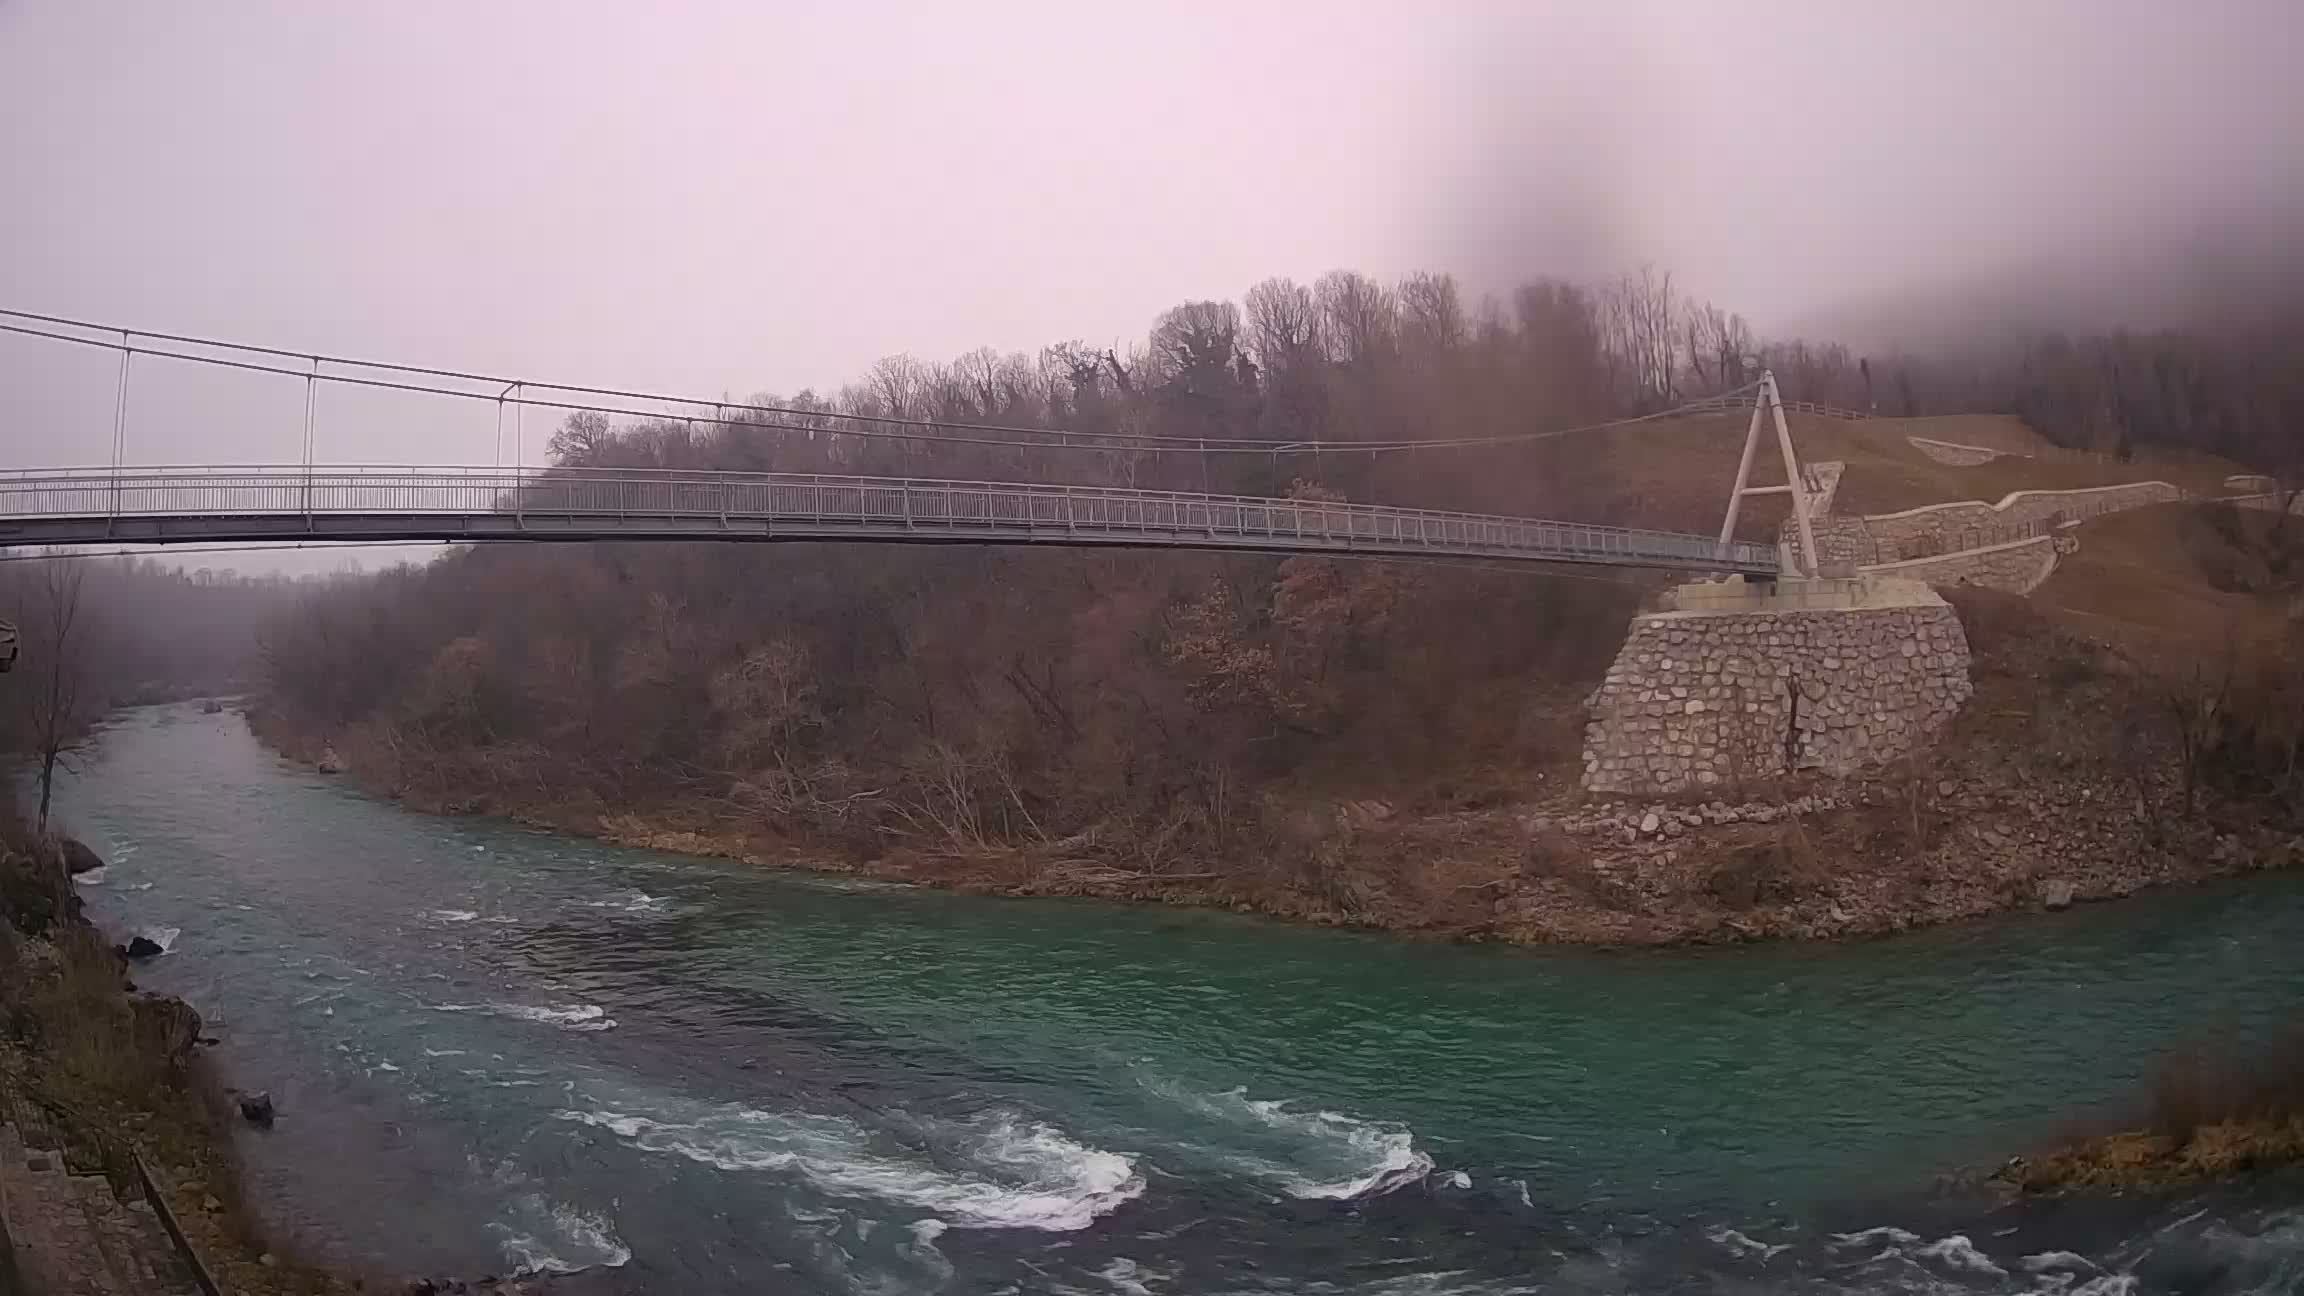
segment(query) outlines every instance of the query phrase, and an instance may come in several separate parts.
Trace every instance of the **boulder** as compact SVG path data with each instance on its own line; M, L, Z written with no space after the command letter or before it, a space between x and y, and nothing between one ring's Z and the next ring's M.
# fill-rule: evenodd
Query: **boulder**
M239 1109L244 1119L257 1126L267 1128L273 1124L276 1113L276 1108L268 1092L261 1091L241 1095L238 1101Z
M225 710L221 701L214 699L209 699L203 702L201 709L203 714L220 714Z
M1658 832L1661 825L1660 816L1654 811L1648 811L1641 820L1638 826L1639 833L1643 835L1652 835Z
M142 959L155 957L165 952L161 945L142 935L136 935L121 950L128 959Z
M2042 883L2041 894L2043 905L2050 910L2060 910L2068 908L2075 900L2075 887L2072 882L2062 879L2048 879Z
M76 876L105 867L105 861L90 848L77 840L68 837L58 839L58 850L69 874Z
M343 771L343 763L341 758L331 745L324 749L316 765L317 771L323 774L337 774Z

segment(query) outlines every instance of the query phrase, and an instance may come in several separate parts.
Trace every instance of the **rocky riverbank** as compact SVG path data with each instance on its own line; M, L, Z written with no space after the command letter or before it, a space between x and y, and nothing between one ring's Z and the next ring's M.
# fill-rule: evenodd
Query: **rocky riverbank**
M103 865L83 844L67 840L40 843L14 821L0 818L0 1122L34 1124L66 1165L83 1173L105 1173L118 1188L137 1193L127 1149L144 1160L185 1237L222 1289L246 1296L328 1296L371 1291L541 1293L547 1280L507 1277L402 1279L348 1272L304 1260L286 1240L273 1237L243 1199L233 1132L245 1109L206 1061L203 1046L212 1045L197 1011L180 999L137 989L130 957L86 918L68 877Z

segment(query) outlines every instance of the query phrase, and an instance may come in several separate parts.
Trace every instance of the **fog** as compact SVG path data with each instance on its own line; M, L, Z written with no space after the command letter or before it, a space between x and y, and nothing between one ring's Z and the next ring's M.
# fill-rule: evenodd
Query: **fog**
M1538 274L1595 275L1650 261L1771 333L1825 328L1884 343L2007 314L2006 285L2032 275L2043 311L2143 317L2198 306L2201 264L2283 238L2304 208L2302 8L2289 0L1984 4L1170 4L1122 11L1065 4L622 4L182 5L0 0L0 305L128 325L527 376L712 394L836 387L882 356L1139 338L1158 310L1193 297L1235 297L1264 276L1445 269L1486 291ZM126 453L143 462L295 460L302 395L292 381L186 374L156 362L137 371ZM110 453L113 357L0 336L0 465L102 463ZM493 413L347 396L321 411L320 459L489 462Z

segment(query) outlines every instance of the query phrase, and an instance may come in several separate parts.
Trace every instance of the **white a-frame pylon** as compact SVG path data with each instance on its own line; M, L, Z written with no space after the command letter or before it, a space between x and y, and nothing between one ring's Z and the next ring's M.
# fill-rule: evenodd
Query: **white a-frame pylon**
M1789 493L1800 542L1797 571L1786 574L1814 577L1817 572L1817 556L1808 497L1800 467L1792 445L1778 388L1772 372L1764 370L1758 387L1747 434L1718 542L1724 547L1731 542L1744 496ZM1788 484L1777 486L1750 486L1748 482L1761 436L1764 416L1771 416Z

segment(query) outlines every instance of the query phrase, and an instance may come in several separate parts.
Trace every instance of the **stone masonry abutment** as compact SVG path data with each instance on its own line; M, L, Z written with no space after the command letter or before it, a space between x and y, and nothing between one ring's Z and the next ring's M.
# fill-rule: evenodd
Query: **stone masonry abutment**
M1602 685L1591 697L1584 755L1586 789L1606 794L1661 794L1704 790L1806 770L1843 774L1924 749L1971 694L1968 644L1954 609L1919 581L1867 577L1854 580L1785 581L1773 587L1734 580L1679 586L1667 610L1638 614Z

